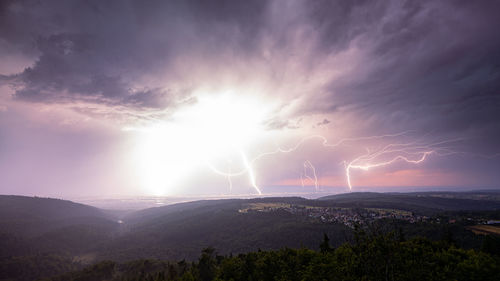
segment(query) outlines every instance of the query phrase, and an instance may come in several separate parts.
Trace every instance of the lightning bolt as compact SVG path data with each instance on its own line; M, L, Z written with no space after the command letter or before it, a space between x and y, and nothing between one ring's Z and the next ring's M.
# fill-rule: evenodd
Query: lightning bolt
M303 164L304 171L303 172L304 177L305 177L314 183L315 189L317 191L319 190L318 179L316 174L316 170L315 168L309 160L306 160ZM312 177L308 175L307 169L308 170L309 168L312 172ZM301 175L301 180L303 188L305 186L302 174Z
M353 138L345 138L341 139L334 143L330 143L327 138L321 135L314 135L308 136L303 138L299 141L293 146L288 148L282 148L280 147L273 151L269 152L265 152L260 154L252 159L252 163L258 160L263 157L280 153L289 153L293 152L297 150L308 141L315 139L318 139L322 141L321 146L328 148L337 147L342 145L348 142L352 142L364 140L370 140L401 136L409 133L411 131L405 131L405 132L394 134L380 135L376 136L372 136Z
M409 159L408 157L401 155L396 156L389 160L381 162L377 162L372 164L368 163L360 164L355 164L364 161L368 162L377 157L369 153L361 156L353 160L348 163L344 162L345 164L346 178L349 189L352 190L352 185L350 173L351 169L358 169L366 171L372 168L380 167L389 165L399 160L406 161L404 162L416 164L423 162L427 156L435 151L423 151L418 159Z
M423 144L416 142L392 144L389 144L382 148L374 151L367 149L367 152L348 162L344 160L346 179L349 190L352 190L351 170L356 169L367 171L374 168L390 165L398 161L402 161L413 164L418 164L424 161L430 154L436 154L442 156L458 153L446 147L442 147L441 145L464 140L462 139L454 139L428 144ZM390 156L388 160L377 160L387 155Z
M262 193L256 182L255 174L250 163L249 162L246 155L245 154L241 149L240 152L240 153L245 166L248 172L251 184L258 193L260 195L262 195Z
M242 170L236 172L232 172L229 166L228 172L221 171L208 161L208 158L205 162L208 168L213 172L217 174L227 178L229 183L229 191L231 192L233 186L231 178L233 177L240 176L247 173L249 177L250 183L251 185L259 195L262 195L261 188L257 185L255 173L252 166L253 166L254 161L249 161L246 155L243 150L239 149L239 153L244 167Z

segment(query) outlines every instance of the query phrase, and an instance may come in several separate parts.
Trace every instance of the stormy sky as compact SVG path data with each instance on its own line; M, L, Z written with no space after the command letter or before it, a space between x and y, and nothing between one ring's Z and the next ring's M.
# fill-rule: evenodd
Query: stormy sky
M197 0L175 1L75 1L5 1L0 1L0 193L57 196L102 196L125 195L240 194L377 190L414 190L444 187L476 189L498 187L500 175L500 70L499 1L215 1Z

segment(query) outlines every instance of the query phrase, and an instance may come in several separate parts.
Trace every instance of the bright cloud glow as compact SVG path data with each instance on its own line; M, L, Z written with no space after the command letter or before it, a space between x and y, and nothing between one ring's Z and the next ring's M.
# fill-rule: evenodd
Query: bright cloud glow
M199 97L198 102L175 113L170 120L145 128L136 129L139 134L133 157L141 186L149 193L153 195L163 195L175 193L181 186L183 181L194 169L203 168L226 172L229 172L227 163L231 162L244 168L245 163L241 156L242 151L256 141L264 137L266 133L263 123L269 113L269 108L265 104L254 98L238 97L234 95L222 95L209 98ZM249 184L256 186L252 178Z

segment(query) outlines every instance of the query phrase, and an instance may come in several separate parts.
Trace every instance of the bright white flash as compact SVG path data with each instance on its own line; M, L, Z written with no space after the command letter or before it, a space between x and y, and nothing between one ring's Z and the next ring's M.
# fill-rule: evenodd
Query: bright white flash
M243 167L244 172L239 174L247 173L250 179L250 184L260 195L261 191L256 183L255 174L245 152L246 147L267 133L263 125L268 113L262 103L254 99L246 99L242 97L232 98L228 95L222 95L217 98L213 96L209 99L199 98L197 103L175 113L170 120L146 128L134 129L141 132L135 155L136 166L141 183L151 194L162 195L173 192L186 177L195 169L206 167L219 174L227 177L231 185L231 170L221 170L217 167L227 167L227 163L234 157L240 158L236 163Z

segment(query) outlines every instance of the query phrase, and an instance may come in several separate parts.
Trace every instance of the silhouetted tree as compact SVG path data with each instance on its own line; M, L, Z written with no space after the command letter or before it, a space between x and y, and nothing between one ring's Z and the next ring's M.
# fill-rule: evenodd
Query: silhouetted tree
M209 247L202 250L202 253L198 263L199 276L202 281L208 281L213 280L215 276L216 266L216 260L214 257L215 253L215 249L211 247Z
M320 250L322 253L326 253L331 251L332 249L329 242L330 240L327 234L325 233L324 232L323 240L321 244L320 245Z

